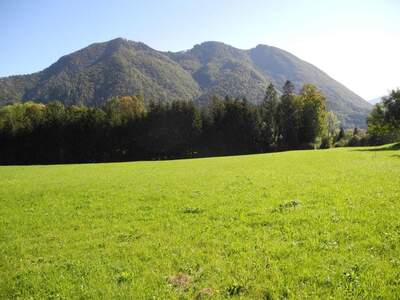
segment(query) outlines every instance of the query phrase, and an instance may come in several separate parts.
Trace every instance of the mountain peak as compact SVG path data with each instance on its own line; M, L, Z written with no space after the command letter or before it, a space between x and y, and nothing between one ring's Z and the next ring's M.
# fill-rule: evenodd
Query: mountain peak
M200 44L196 44L190 51L194 52L199 51L204 51L216 53L216 51L224 51L228 50L237 49L233 47L224 43L216 41L207 41Z
M116 37L118 38L115 38L105 43L120 43L129 42L129 40L121 37Z
M203 47L201 48L208 47L233 47L231 46L219 41L206 41L195 45L194 48L199 47Z
M258 49L256 48L270 48L273 47L265 44L259 44L254 48Z
M145 44L139 41L134 41L119 37L119 38L114 39L104 43L108 45L109 46L114 47L117 49L119 49L121 47L133 48L136 50L152 50L152 48Z

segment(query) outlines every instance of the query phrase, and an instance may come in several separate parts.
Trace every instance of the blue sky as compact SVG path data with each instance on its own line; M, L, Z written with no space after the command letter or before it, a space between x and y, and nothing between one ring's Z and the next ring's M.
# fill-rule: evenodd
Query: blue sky
M221 41L243 49L254 47L258 44L273 45L286 50L307 61L312 63L366 99L370 99L384 94L390 89L400 86L399 72L400 68L400 1L396 0L327 0L323 1L309 0L281 0L277 1L259 0L118 0L111 1L77 0L0 0L0 76L29 73L41 70L57 60L61 56L84 47L94 42L105 41L118 37L141 41L156 49L176 51L191 48L194 44L210 40Z

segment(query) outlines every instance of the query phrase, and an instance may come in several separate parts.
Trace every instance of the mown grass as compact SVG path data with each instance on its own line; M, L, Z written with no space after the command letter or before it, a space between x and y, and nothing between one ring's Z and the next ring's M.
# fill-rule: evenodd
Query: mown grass
M78 165L0 167L0 298L31 298L93 299L104 298L165 299L222 298L237 297L245 299L315 298L330 299L352 298L400 299L400 158L398 150L375 151L379 148L348 148L316 151L298 151L258 155L171 161Z

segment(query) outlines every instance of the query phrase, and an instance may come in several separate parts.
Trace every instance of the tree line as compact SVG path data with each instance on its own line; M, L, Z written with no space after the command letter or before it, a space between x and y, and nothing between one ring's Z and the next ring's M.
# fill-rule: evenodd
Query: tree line
M372 111L367 120L368 128L368 138L371 144L382 144L394 142L400 140L400 88L392 91L387 97L383 97L381 102L375 105Z
M81 106L65 106L60 102L56 101L45 104L29 102L3 106L0 110L0 164L31 164L95 162L166 159L211 156L245 154L294 149L326 148L339 139L343 129L339 131L337 117L326 110L326 98L314 85L306 84L297 94L292 83L287 81L280 96L272 84L268 86L265 97L259 104L253 104L244 99L234 99L228 96L224 100L213 96L206 107L197 107L193 102L183 101L174 101L169 103L151 102L146 106L142 96L121 96L111 98L103 107L97 108Z
M353 131L341 129L338 138L339 141L334 145L339 146L371 146L399 142L400 140L400 89L392 90L388 96L382 98L380 102L375 105L367 118L367 130L361 130L355 127Z

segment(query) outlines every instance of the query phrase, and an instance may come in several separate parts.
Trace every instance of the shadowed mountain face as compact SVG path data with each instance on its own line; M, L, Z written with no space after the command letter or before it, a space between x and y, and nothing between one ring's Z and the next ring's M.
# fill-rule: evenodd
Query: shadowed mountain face
M98 106L104 104L107 99L116 95L142 94L147 101L193 100L201 104L207 102L211 95L241 97L246 97L249 101L258 102L262 100L268 83L273 83L279 91L286 80L291 80L299 90L304 83L313 83L327 96L328 108L337 114L345 126L363 126L371 105L317 68L278 48L262 45L249 50L241 50L219 42L207 42L194 46L191 50L173 53L157 51L143 44L119 38L108 42L93 44L83 49L61 58L47 69L33 74L0 78L0 104L31 100L45 102L53 100L60 100L66 104L84 104L90 106Z

